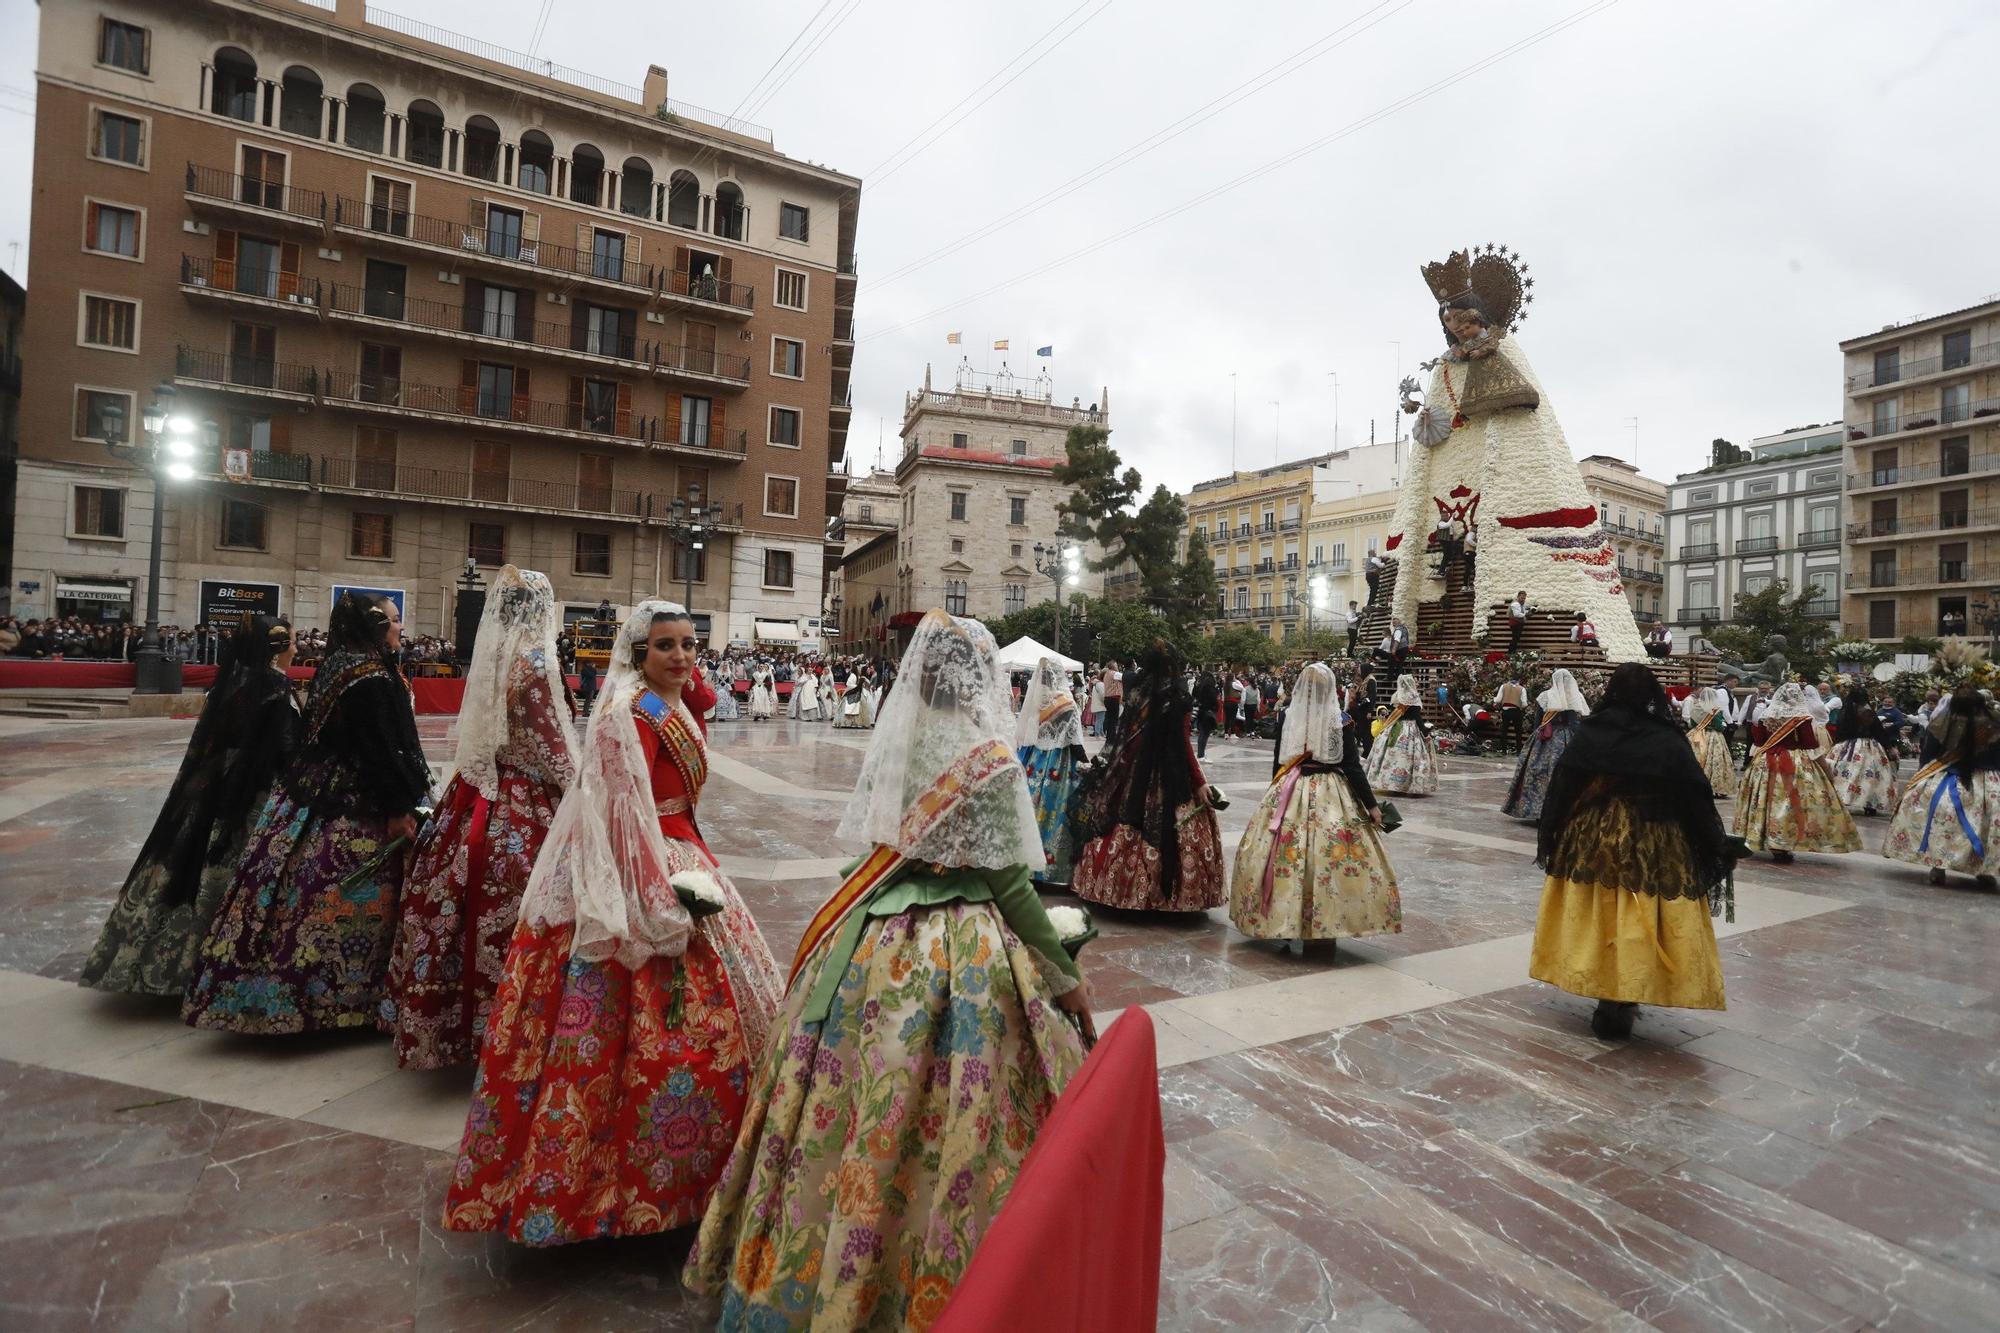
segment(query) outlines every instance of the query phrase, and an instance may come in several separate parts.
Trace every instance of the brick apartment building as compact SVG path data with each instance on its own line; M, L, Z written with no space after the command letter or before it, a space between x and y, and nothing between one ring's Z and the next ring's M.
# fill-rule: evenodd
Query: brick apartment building
M447 632L451 585L467 567L513 562L547 572L575 609L682 589L687 569L669 520L677 497L723 505L722 524L694 560L693 609L714 638L800 635L819 616L825 530L840 506L850 396L858 179L778 154L766 131L669 100L663 69L626 88L393 16L355 0L110 0L41 7L28 344L33 372L23 399L11 604L20 614L141 612L154 479L105 447L106 426L122 414L128 437L161 384L202 437L195 480L166 487L162 620L191 625L220 585L252 588L303 625L321 625L336 587L399 590L414 631Z

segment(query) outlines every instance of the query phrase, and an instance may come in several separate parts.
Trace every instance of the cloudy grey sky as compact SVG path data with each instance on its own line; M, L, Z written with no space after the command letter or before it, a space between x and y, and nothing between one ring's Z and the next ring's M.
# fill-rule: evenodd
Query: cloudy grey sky
M1231 466L1231 372L1236 372L1235 461L1247 468L1333 446L1337 374L1341 445L1387 437L1397 373L1436 353L1440 336L1417 268L1457 247L1495 241L1521 250L1540 283L1522 338L1576 453L1632 454L1654 476L1698 467L1713 436L1738 440L1840 414L1838 341L1895 320L1959 307L2000 289L1992 237L2000 203L1988 118L2000 9L1986 0L1880 2L1700 0L1265 0L1233 7L1168 0L1029 0L985 7L888 0L772 0L733 6L551 0L538 55L629 83L660 62L676 97L723 111L737 107L797 33L813 52L751 118L773 127L780 150L863 175L857 400L850 448L859 466L893 454L903 394L930 364L947 381L960 353L944 340L956 330L977 367L993 338L1011 339L1013 369L1035 372L1034 347L1053 343L1055 388L1062 399L1110 386L1116 446L1148 476L1179 488ZM34 4L0 3L0 263L27 231ZM528 48L545 0L393 0L388 9L510 47ZM1454 76L1583 11L1587 18L1453 83ZM1153 149L1075 189L1062 188L1130 148ZM1017 213L1019 218L944 255L934 254Z

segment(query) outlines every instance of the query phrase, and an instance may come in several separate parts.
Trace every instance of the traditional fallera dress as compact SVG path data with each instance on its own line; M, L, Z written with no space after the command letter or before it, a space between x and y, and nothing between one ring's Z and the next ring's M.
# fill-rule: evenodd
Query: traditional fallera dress
M305 709L303 745L263 808L228 891L208 931L182 1010L192 1026L256 1034L287 1034L375 1024L393 940L407 857L391 847L386 821L415 811L428 795L431 775L417 735L408 684L381 653L341 649L318 667Z
M1712 688L1704 694L1690 698L1687 713L1689 744L1710 784L1712 794L1718 799L1733 799L1737 791L1738 781L1728 737L1729 723L1728 695L1718 688Z
M224 665L208 695L182 763L154 825L129 872L80 976L81 984L105 990L181 998L194 971L199 948L234 877L245 844L278 775L297 746L300 719L284 673L270 664L268 648Z
M1573 735L1591 710L1569 670L1558 667L1553 673L1550 687L1537 698L1542 718L1526 744L1501 812L1510 817L1531 822L1537 821L1553 774Z
M1833 779L1841 802L1851 814L1885 814L1896 810L1898 762L1891 738L1865 696L1858 695L1845 703L1833 728L1835 743L1831 758Z
M1710 915L1724 906L1730 870L1721 820L1700 770L1660 691L1658 714L1613 698L1609 693L1595 715L1583 721L1557 769L1539 820L1538 861L1547 872L1531 952L1530 976L1583 996L1615 1002L1709 1009L1724 1008L1724 983Z
M815 722L820 720L820 698L819 681L817 673L809 669L800 673L794 686L797 715L803 721Z
M565 797L527 892L481 1050L468 1118L444 1208L447 1229L500 1231L519 1244L544 1245L665 1231L695 1221L727 1158L779 997L777 969L759 930L701 838L694 815L708 768L700 714L709 703L698 675L671 704L646 686L626 657L614 660L606 708L591 722L577 781ZM693 922L672 881L700 883L722 909ZM657 602L644 602L625 625L619 645L643 643Z
M1029 883L1029 866L1043 855L1022 769L1012 752L1008 692L983 625L932 611L917 629L839 833L873 844L811 921L795 958L780 1026L760 1064L744 1122L684 1273L692 1290L723 1295L719 1330L926 1329L937 1319L1006 1197L1041 1127L1084 1056L1079 1035L1053 1003L1081 980Z
M1177 664L1158 654L1143 664L1138 680L1129 680L1107 761L1086 771L1073 816L1072 837L1081 841L1072 873L1071 892L1086 901L1127 909L1173 912L1205 911L1228 901L1220 829L1208 786L1188 732L1192 702Z
M1397 881L1377 828L1368 815L1376 803L1358 753L1346 741L1346 719L1339 707L1333 672L1317 662L1304 669L1286 710L1274 780L1252 815L1235 857L1229 916L1238 929L1253 939L1325 939L1401 931L1402 914Z
M716 701L710 712L711 719L717 721L735 721L741 719L741 707L734 695L734 691L726 686L716 693Z
M476 1058L529 878L553 816L576 769L569 714L554 643L558 607L546 575L506 566L495 579L478 633L460 715L456 770L422 835L405 885L381 1022L394 1036L398 1063L405 1068L442 1068Z
M835 727L847 729L860 729L872 726L873 716L872 704L858 674L849 672L839 698L836 715L833 721Z
M753 673L748 705L748 711L752 720L766 720L777 713L777 699L771 669L760 665Z
M1923 735L1923 762L1896 802L1882 854L1890 859L1943 871L1975 876L2000 874L2000 713L1989 703L1973 714L1953 714L1947 704L1940 704Z
M1437 792L1441 763L1434 743L1423 725L1421 701L1413 675L1400 675L1388 717L1377 734L1367 760L1366 773L1375 791L1385 793L1424 796Z
M1774 695L1770 706L1752 727L1753 750L1741 782L1733 830L1752 851L1845 853L1861 849L1857 827L1841 802L1823 755L1830 740L1808 711L1802 689L1795 683L1786 683Z
M1086 756L1078 710L1065 673L1052 659L1042 658L1024 698L1015 729L1016 754L1024 768L1048 865L1031 867L1036 880L1060 885L1069 881L1072 856L1069 822Z

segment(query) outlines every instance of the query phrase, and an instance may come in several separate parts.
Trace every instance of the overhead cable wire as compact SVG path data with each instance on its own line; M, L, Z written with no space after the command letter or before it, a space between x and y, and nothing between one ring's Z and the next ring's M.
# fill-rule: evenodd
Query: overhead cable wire
M1485 70L1527 50L1617 4L1620 0L1597 1L1495 52L1304 145L1114 233L973 294L866 335L861 341L870 342L922 323L1065 266L1242 187L1428 99Z

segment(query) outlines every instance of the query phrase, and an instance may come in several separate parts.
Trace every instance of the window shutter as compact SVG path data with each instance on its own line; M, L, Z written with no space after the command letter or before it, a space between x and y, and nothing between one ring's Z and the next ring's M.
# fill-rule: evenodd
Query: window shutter
M524 366L514 367L514 395L512 403L513 419L517 421L528 421L530 414L531 388L529 368Z
M96 239L98 235L99 219L99 205L93 201L86 204L86 229L85 248L90 249L96 248Z
M663 419L664 438L667 443L679 443L681 439L682 393L670 391L665 396L665 411Z
M214 235L214 264L213 285L218 288L233 289L235 282L235 273L238 235L234 230L218 229ZM95 230L94 221L95 205L93 205L93 234Z
M470 333L485 334L487 330L484 318L484 298L485 284L477 280L467 279L463 285L463 297L461 311L463 330Z
M723 289L719 294L725 303L733 303L730 298L729 290L733 280L733 259L728 256L720 256L718 264L717 275Z
M625 348L633 348L629 356L636 357L636 326L637 312L630 310L622 310L619 314L620 345L617 353L622 356L628 355Z
M614 432L621 437L631 437L632 392L630 384L620 383L617 388L616 404L614 424Z
M689 282L690 260L691 252L689 246L677 245L674 249L674 269L675 281L672 290L678 294L688 294L690 290Z
M471 415L476 413L479 381L479 363L474 359L469 358L462 360L458 409L462 414Z
M278 282L278 294L282 297L289 297L297 294L300 286L299 270L302 254L301 246L293 242L286 242L281 245L281 264Z
M576 272L589 273L594 271L593 230L588 222L578 222L575 227L576 239Z
M539 244L541 219L539 212L523 212L522 217L522 242L524 246Z
M484 243L483 234L487 224L487 200L475 197L468 201L468 219L472 228L479 233L482 247Z
M711 404L710 429L710 439L709 444L711 448L721 449L725 447L724 439L725 433L725 405L718 399Z
M625 259L635 266L640 264L642 256L642 239L640 234L636 232L626 232Z
M287 415L276 415L271 419L269 437L270 452L277 454L290 454L290 432L291 418Z
M579 430L584 429L584 411L585 381L582 376L571 376L569 381L568 402L568 429Z

